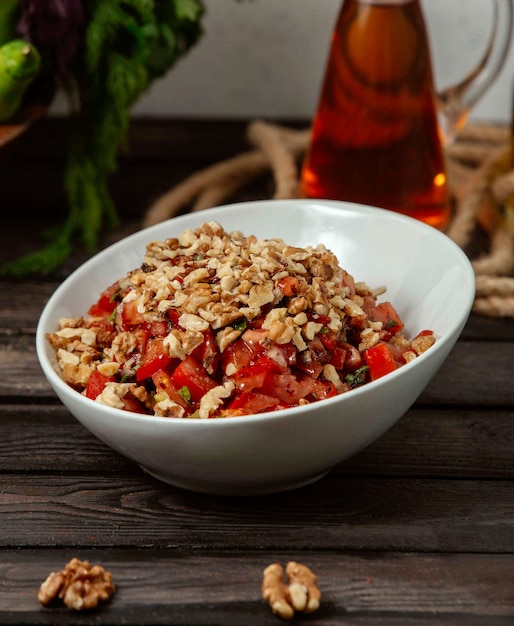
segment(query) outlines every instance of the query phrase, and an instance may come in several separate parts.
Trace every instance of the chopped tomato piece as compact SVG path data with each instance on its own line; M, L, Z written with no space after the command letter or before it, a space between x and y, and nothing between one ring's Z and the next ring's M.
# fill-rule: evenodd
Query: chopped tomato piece
M300 282L298 278L292 275L288 275L279 279L276 283L277 286L287 298L298 294L300 289Z
M170 376L166 370L160 370L151 377L154 383L157 391L162 391L166 393L170 399L172 401L178 404L188 411L190 412L190 406L186 398L184 397L173 383Z
M131 330L131 333L136 337L137 341L137 347L135 351L139 356L139 363L145 353L148 340L149 340L149 336L148 332L141 327L136 327Z
M342 370L345 364L347 352L343 347L337 346L333 351L330 360L330 364L334 366L338 370Z
M164 337L168 334L169 330L168 322L164 321L156 321L154 322L145 322L143 325L144 330L147 332L150 337Z
M221 354L221 366L224 373L228 369L236 371L249 365L254 357L254 353L246 342L241 339L240 338L227 346Z
M116 379L113 377L109 377L102 374L97 370L95 369L91 374L88 381L85 392L86 397L94 400L101 394L105 386L108 382L112 382Z
M255 363L240 369L231 376L238 390L242 392L248 392L263 386L267 376L273 373L278 373L282 371L275 361L263 355Z
M150 337L146 343L146 347L139 367L136 372L136 380L141 381L150 377L158 371L168 366L173 360L165 351L163 345L163 338L159 337Z
M248 414L254 414L280 407L280 403L278 399L274 397L258 392L243 393L235 397L229 404L226 410L223 411L223 415L228 416L236 416Z
M408 345L404 345L388 344L388 347L395 361L399 365L405 364L405 360L404 355L407 352L411 352L412 348Z
M261 356L273 362L270 363L270 367L273 371L280 372L287 372L290 366L295 364L297 352L293 344L289 343L287 344L274 344L267 348L264 355ZM262 357L257 357L258 362Z
M236 386L237 392L249 392L255 389L261 388L268 372L266 367L262 365L251 365L241 369L234 373L231 378Z
M329 353L318 336L308 342L308 350L301 352L297 361L297 367L314 378L318 378L322 372L324 365L328 363L330 359Z
M148 411L142 402L141 402L136 398L130 394L125 395L122 400L124 406L124 410L125 410L137 413L148 413Z
M258 354L264 350L264 344L269 337L268 331L261 329L247 329L244 333L241 338L248 346L255 355Z
M373 309L370 315L371 318L382 323L383 324L382 328L391 336L401 332L403 330L404 326L403 322L394 307L390 302L383 302L376 305Z
M120 290L119 282L117 281L103 291L96 303L91 306L88 311L88 314L94 317L104 317L112 314L118 303L116 296Z
M246 324L248 329L256 330L261 329L263 323L266 316L263 314L261 314L256 317L252 319L247 321Z
M210 390L219 384L209 376L201 364L189 354L184 360L180 362L171 375L171 380L177 389L184 387L188 388L193 402L197 403L201 401L202 396Z
M219 361L219 350L213 330L209 329L203 333L204 337L203 343L194 350L193 355L203 366L208 373L212 375L217 369Z
M295 405L309 393L293 374L271 374L266 377L262 390L265 394L276 398L281 402L290 405Z
M116 307L116 303L112 303L112 310L106 310L106 303L101 304L95 303L89 308L88 313L91 316L95 318L100 318L104 317L106 318L112 314Z
M318 335L308 342L308 346L312 359L326 365L329 359L329 356L327 350L323 344L319 336Z
M111 345L116 333L114 326L107 316L105 317L98 317L93 318L89 327L98 329L98 333L96 338L96 342L98 347L106 347Z
M339 394L334 384L329 381L318 379L314 379L307 375L305 375L298 379L299 384L301 385L304 392L304 397L308 399L310 395L315 400L325 399Z
M371 380L375 380L397 369L397 365L387 344L381 342L374 346L364 351L364 359L369 368L369 372Z
M167 312L167 316L174 326L179 327L180 327L179 320L181 314L180 311L175 308L169 308Z
M145 319L142 313L137 310L138 300L133 300L128 302L123 303L121 310L121 320L124 327L128 327L137 325L145 323Z
M327 326L331 323L331 318L329 316L310 311L306 311L307 318L311 321L321 324L323 326Z
M302 361L302 359L298 359L297 366L300 370L304 372L316 380L320 376L323 370L323 365L318 361Z
M326 332L319 332L319 338L326 349L332 352L335 350L338 344L338 339L337 334L333 332L326 329Z
M316 398L314 399L318 400L324 399L336 396L339 393L333 383L329 381L324 381L319 379L314 382L314 387L311 393Z

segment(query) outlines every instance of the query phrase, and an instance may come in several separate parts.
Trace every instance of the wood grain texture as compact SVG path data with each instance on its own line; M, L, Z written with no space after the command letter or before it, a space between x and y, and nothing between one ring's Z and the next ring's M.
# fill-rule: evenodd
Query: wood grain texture
M514 334L512 319L490 319L472 314L453 352L414 406L382 437L311 486L281 494L247 498L204 496L162 484L96 439L63 408L43 376L35 351L35 333L40 313L53 291L88 255L79 248L56 274L41 280L0 280L0 624L23 624L244 626L281 624L260 597L261 570L272 561L299 560L315 570L323 594L321 608L315 615L295 617L294 623L326 626L510 626L514 621ZM120 228L102 234L101 248L139 228L145 209L158 195L196 170L246 149L245 121L160 120L139 122L131 128L128 148L109 184L122 218ZM41 244L43 230L59 223L66 211L62 179L67 127L59 120L48 119L21 140L10 162L0 170L1 207L7 207L0 231L0 263ZM112 571L118 590L109 604L87 614L56 607L47 610L37 603L37 590L50 571L61 569L72 556L100 563ZM241 199L269 197L270 181L265 177L243 193Z
M192 552L179 553L171 549L102 551L80 550L49 550L4 551L0 567L0 620L2 624L13 624L25 614L36 613L43 624L45 618L64 619L71 612L40 607L35 596L40 585L50 571L59 570L73 555L100 564L110 571L118 588L112 600L91 619L103 624L118 623L122 615L129 618L123 623L134 624L149 604L156 624L186 624L190 618L194 623L209 624L281 624L261 598L260 589L262 571L270 563L300 560L317 572L323 602L318 613L294 623L337 624L358 624L363 619L392 620L378 623L465 623L474 614L494 621L481 623L499 624L514 611L514 602L510 590L514 579L509 560L502 556L419 554L338 553L334 555L313 551L307 556L300 552L245 552L238 554L219 552L199 554ZM412 621L401 621L401 612L406 612ZM479 583L473 575L478 569L483 574ZM218 621L220 610L227 617L230 621ZM201 586L202 598L197 596Z
M447 551L483 553L514 553L514 482L362 478L330 475L310 486L300 490L269 496L241 498L214 497L191 493L159 483L142 474L125 476L37 475L12 474L0 476L0 513L5 527L0 538L0 546L65 546L69 544L93 547L136 545L202 549L290 549L346 550Z

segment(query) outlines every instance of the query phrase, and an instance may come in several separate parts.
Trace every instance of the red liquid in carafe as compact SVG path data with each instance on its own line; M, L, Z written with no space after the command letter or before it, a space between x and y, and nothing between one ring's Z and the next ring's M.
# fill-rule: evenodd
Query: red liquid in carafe
M440 228L449 220L449 201L442 149L438 130L430 56L424 19L418 1L375 3L364 0L346 0L341 10L334 34L311 141L302 172L302 192L304 196L351 201L378 206L410 215Z

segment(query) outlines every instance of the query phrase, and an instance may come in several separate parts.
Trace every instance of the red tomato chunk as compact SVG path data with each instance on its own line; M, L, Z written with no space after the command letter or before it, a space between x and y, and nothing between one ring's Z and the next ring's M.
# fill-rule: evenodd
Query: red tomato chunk
M376 380L397 369L397 367L390 349L385 343L380 343L368 349L364 353L364 358L366 363L369 368L369 373L371 380Z

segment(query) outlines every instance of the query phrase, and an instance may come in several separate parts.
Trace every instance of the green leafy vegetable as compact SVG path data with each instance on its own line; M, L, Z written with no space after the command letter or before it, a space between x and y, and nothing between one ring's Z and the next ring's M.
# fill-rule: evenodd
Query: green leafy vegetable
M204 10L202 0L83 0L85 20L83 46L75 59L73 67L73 82L68 95L72 106L70 137L65 175L65 186L69 208L67 219L54 233L46 246L8 264L1 268L0 274L20 276L34 274L48 274L60 266L77 245L83 245L89 252L95 252L102 228L116 225L118 217L108 190L108 177L116 171L119 151L123 148L128 129L130 109L155 79L160 78L198 39L202 33L201 20Z

